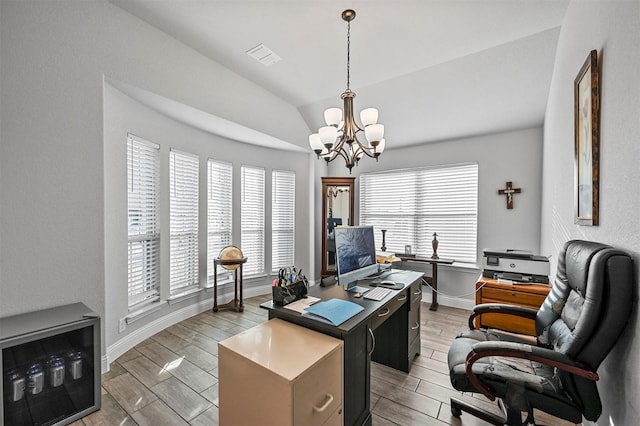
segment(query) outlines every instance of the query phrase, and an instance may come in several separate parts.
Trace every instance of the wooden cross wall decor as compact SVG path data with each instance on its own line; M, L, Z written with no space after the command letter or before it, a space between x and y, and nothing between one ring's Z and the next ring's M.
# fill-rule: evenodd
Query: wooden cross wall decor
M499 189L498 192L501 195L506 195L507 207L507 209L513 209L513 194L517 193L521 193L521 188L513 188L512 183L511 181L507 181L506 184L506 188L504 189Z

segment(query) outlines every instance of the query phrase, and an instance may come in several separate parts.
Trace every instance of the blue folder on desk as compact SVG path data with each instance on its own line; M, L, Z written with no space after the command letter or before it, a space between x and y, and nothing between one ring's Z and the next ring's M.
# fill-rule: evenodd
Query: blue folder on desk
M335 326L338 326L365 309L363 307L355 303L348 301L334 298L329 300L317 303L310 306L305 309L307 313L302 315L321 321L329 323Z

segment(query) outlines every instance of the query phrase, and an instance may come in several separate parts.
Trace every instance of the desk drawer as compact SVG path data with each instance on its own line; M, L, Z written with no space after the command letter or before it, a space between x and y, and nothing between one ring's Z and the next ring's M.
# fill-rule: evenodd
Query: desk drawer
M411 368L412 363L414 358L421 353L421 341L419 335L414 339L410 341L412 342L409 344L408 361L409 368Z
M420 311L419 306L417 307L412 306L413 309L409 313L409 319L408 323L409 331L408 330L409 336L409 342L413 341L414 338L420 334Z
M387 303L376 311L373 317L371 324L372 329L375 330L379 326L389 317L401 307L408 299L407 290L403 290L403 291L397 294Z
M502 303L521 306L530 307L537 309L541 305L545 298L544 295L529 293L515 290L505 290L485 287L481 290L482 294L482 303Z
M411 297L411 304L418 303L421 301L422 297L422 289L421 280L419 280L413 284L412 285L409 290Z
M335 424L342 419L343 369L343 350L335 350L325 359L320 362L312 369L306 371L295 383L293 389L293 425L317 425L325 423L329 419L333 418L329 424ZM279 402L284 405L279 409L285 409L284 401L280 401L276 397L274 403L276 410Z

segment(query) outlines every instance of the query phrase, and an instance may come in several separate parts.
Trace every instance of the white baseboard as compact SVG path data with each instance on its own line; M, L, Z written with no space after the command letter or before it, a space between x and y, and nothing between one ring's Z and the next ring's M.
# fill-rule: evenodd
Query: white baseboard
M102 374L108 371L110 363L135 346L146 339L167 328L179 322L192 317L202 312L210 310L213 305L213 298L209 298L172 312L147 324L127 335L113 344L107 347L106 354L102 356L101 363ZM243 298L248 298L271 293L271 286L265 285L243 289ZM232 296L232 289L227 293L220 293L218 297L223 299Z

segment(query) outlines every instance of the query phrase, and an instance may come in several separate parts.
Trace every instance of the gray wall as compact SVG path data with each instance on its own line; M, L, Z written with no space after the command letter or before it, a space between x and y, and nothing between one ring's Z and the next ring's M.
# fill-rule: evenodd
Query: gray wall
M510 248L527 249L537 253L539 249L542 145L542 127L426 144L413 147L393 149L391 141L387 146L392 148L383 153L378 162L366 157L352 170L356 180L356 219L359 211L358 205L359 195L358 175L366 172L426 166L434 166L467 162L477 162L479 166L478 219L478 266L481 261L483 248ZM439 303L468 308L473 307L475 283L481 271L480 267L468 267L444 266L439 267L439 289L443 294L439 299ZM505 196L497 194L498 189L505 187L506 181L512 181L515 187L522 187L522 193L514 196L514 209L507 210ZM348 176L348 170L340 158L330 163L331 176ZM424 300L430 300L431 292L425 291ZM319 236L316 242L316 248L319 252ZM415 263L411 263L413 269L420 267ZM447 297L464 295L463 298ZM317 236L320 231L318 223Z
M109 200L107 176L106 136L113 130L104 123L103 76L116 79L287 141L305 140L309 131L293 107L105 1L4 1L0 2L0 99L0 315L4 316L80 300L101 314L112 328L121 312L110 313L106 308L123 296L106 292L107 276L104 263L114 242L105 235L118 204ZM640 256L637 188L640 184L638 168L640 129L639 83L640 5L637 1L574 1L569 8L562 28L544 130L544 152L540 176L541 130L537 129L430 144L410 149L387 150L379 164L365 159L354 172L466 161L480 161L480 200L478 248L519 246L555 256L560 244L570 238L584 238L606 242L629 250L637 260ZM591 228L573 225L573 80L590 49L600 50L603 62L600 226ZM633 372L640 363L637 309L624 337L600 369L600 387L605 410L599 424L637 424L640 414L635 402L640 392L640 379ZM318 216L319 175L347 176L345 167L327 169L315 160L309 165L312 187L303 200ZM457 278L453 271L442 277L443 291L458 294L470 291L478 271ZM515 198L515 210L504 209L504 198L495 193L509 179L524 190ZM185 130L208 143L225 145L231 142L192 130ZM319 248L319 223L308 237ZM109 341L119 338L109 330ZM311 254L310 265L319 262Z
M559 248L567 239L583 239L603 242L629 251L636 259L636 280L640 261L640 222L638 218L640 177L638 162L640 158L640 49L640 1L573 1L567 11L560 36L545 123L543 169L542 230L541 245L543 252L554 253L554 263ZM573 82L588 54L594 48L600 53L601 67L600 225L594 227L574 225L573 184L574 147ZM640 392L640 375L636 372L640 364L640 341L637 304L625 333L598 371L601 379L598 385L604 409L597 423L601 425L631 425L640 423L640 408L637 403Z

